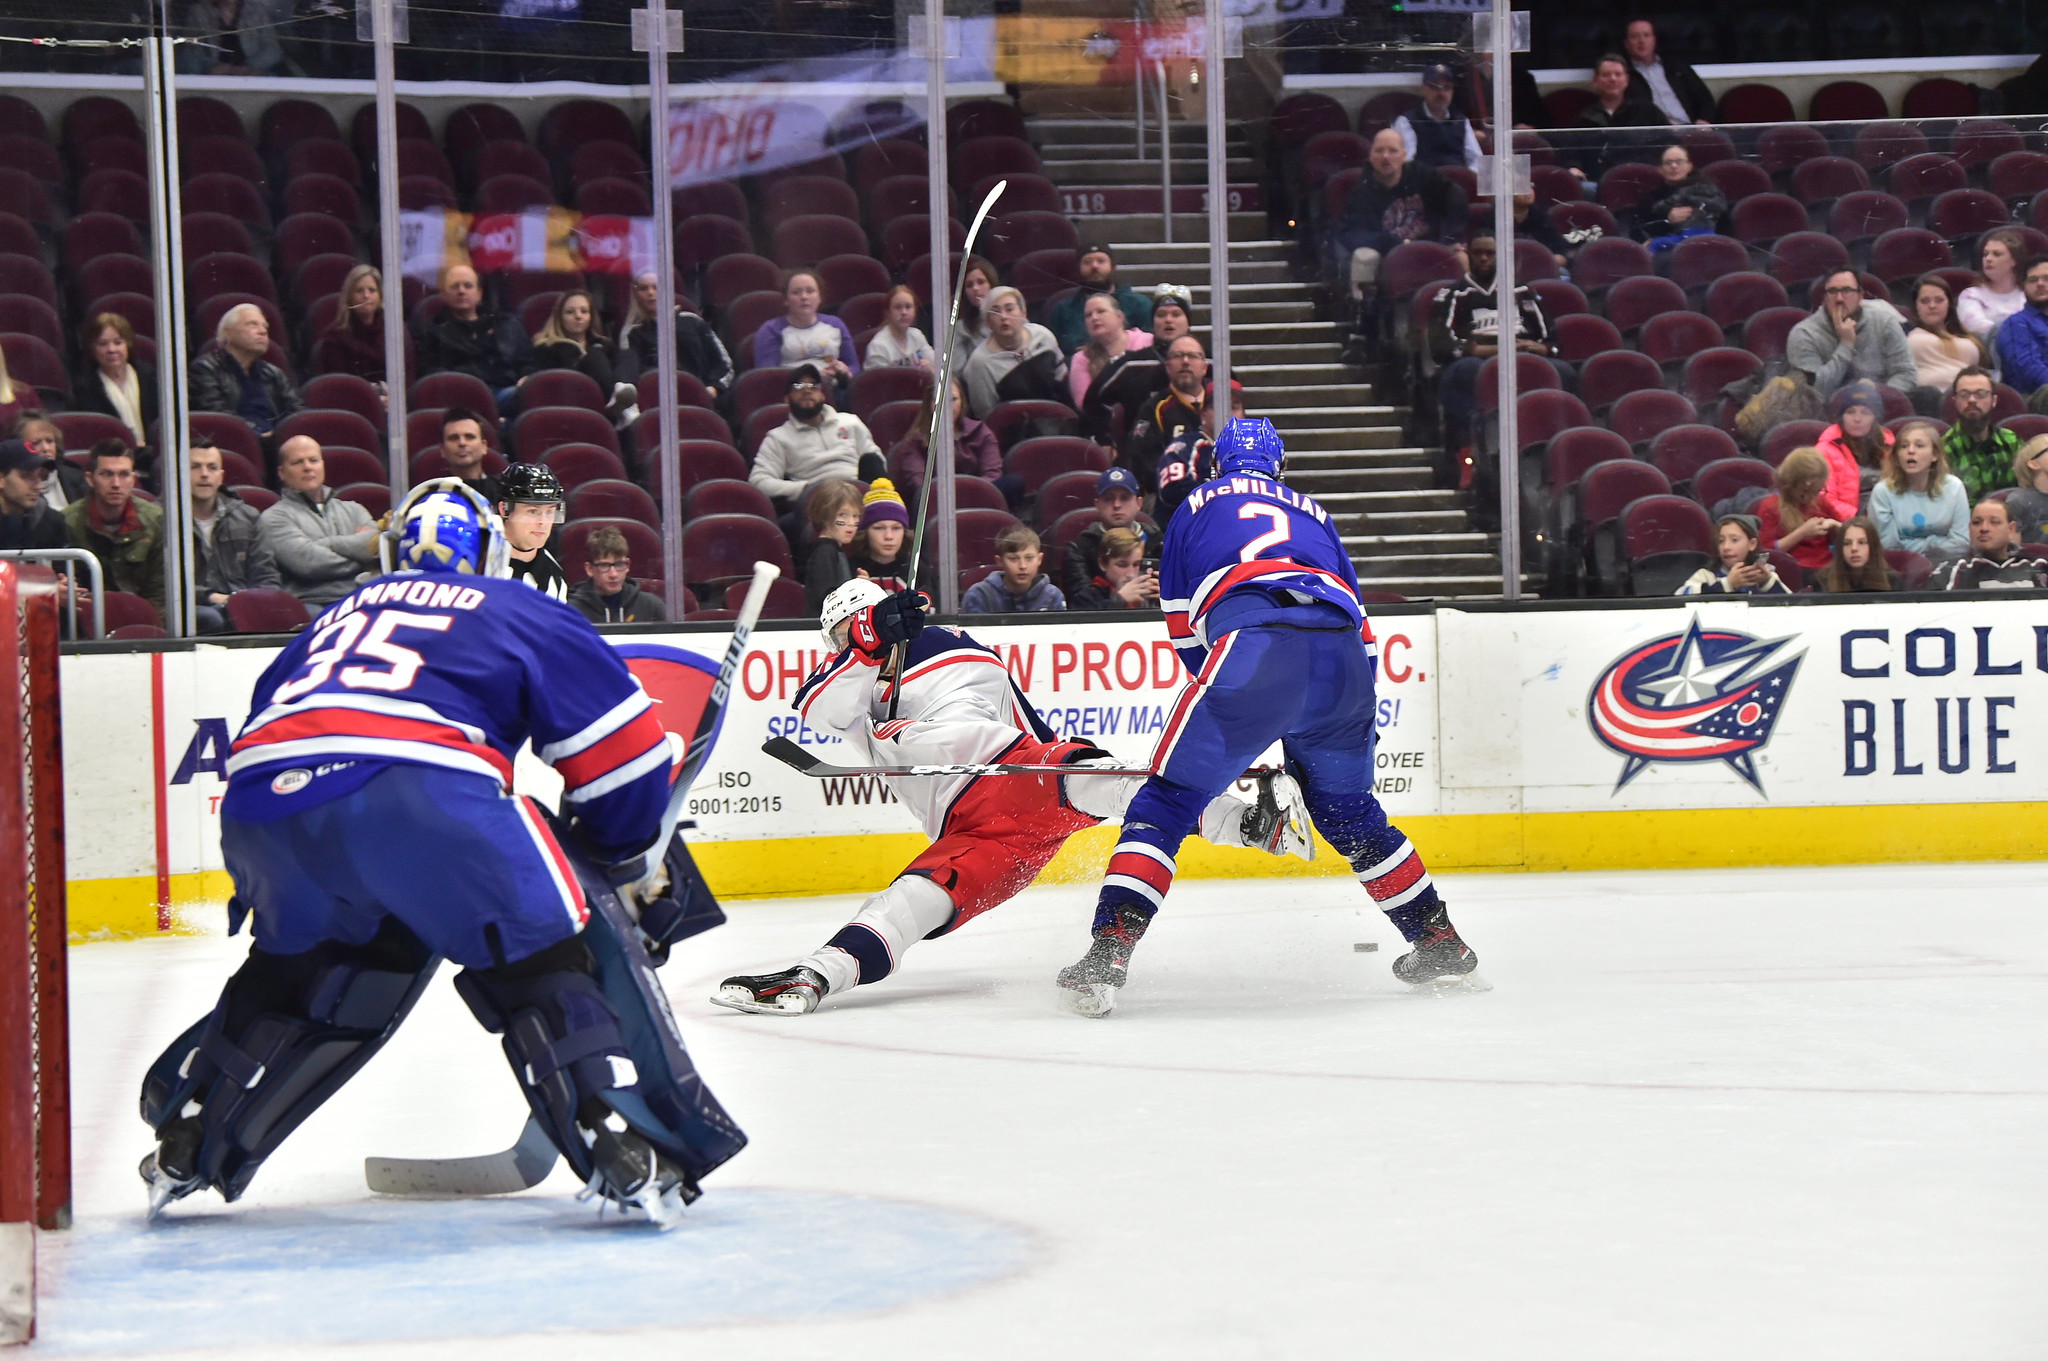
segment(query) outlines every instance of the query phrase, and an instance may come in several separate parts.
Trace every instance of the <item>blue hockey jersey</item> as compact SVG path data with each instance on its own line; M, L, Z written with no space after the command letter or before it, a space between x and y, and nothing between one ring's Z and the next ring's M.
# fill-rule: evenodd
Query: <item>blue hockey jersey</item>
M1365 625L1354 568L1327 510L1312 499L1262 475L1232 473L1206 482L1190 493L1167 527L1160 568L1161 601L1172 642L1189 672L1199 674L1212 641L1206 625L1225 598L1260 593L1270 599L1283 592L1286 598L1323 600L1345 611L1362 631Z
M567 808L578 814L599 852L621 856L644 849L658 833L672 775L672 748L646 694L614 650L577 611L518 580L404 572L375 579L329 607L287 646L256 683L251 712L227 760L227 810L240 818L273 816L350 792L389 763L429 765L488 776L510 790L514 754L530 737L537 755L563 775Z

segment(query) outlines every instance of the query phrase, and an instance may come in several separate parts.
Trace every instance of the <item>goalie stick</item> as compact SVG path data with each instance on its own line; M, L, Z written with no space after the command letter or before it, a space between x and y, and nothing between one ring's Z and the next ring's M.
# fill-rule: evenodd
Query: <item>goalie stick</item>
M419 1197L477 1197L512 1193L538 1186L552 1171L559 1154L539 1122L530 1116L513 1146L500 1152L459 1158L427 1159L369 1156L364 1161L364 1176L370 1190L379 1194ZM758 561L711 692L671 790L658 837L641 862L643 872L626 880L635 883L654 871L675 832L691 786L709 754L708 739L726 702L753 628L765 606L771 584L781 573L773 563Z
M854 776L936 776L1002 774L1037 774L1147 776L1153 773L1149 767L1111 767L1053 764L998 763L965 763L858 766L842 766L825 763L789 739L776 736L763 744L762 751L803 774L818 778L832 778Z

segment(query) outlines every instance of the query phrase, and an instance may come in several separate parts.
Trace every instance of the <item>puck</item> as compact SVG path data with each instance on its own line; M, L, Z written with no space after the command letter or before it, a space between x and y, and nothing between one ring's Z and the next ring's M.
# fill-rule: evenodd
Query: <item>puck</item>
M1378 948L1378 942L1369 941L1365 942L1359 942L1354 944L1354 952L1366 953L1377 952Z

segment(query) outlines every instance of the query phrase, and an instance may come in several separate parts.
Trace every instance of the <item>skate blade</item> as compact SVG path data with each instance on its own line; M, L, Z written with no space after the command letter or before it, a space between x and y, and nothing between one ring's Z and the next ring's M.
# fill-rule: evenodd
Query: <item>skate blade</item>
M1116 987L1106 984L1089 984L1078 986L1062 986L1059 990L1061 1005L1067 1010L1084 1017L1101 1018L1111 1013L1115 1004Z
M197 1178L187 1181L179 1181L164 1174L156 1167L156 1153L145 1156L138 1170L146 1184L149 1200L146 1216L149 1221L156 1221L169 1205L199 1189L201 1184Z
M1485 993L1493 990L1493 985L1476 971L1464 975L1449 974L1409 985L1414 992L1429 995L1445 995L1455 993Z
M806 1005L801 995L793 991L778 994L776 998L765 1001L756 999L750 991L743 987L722 987L707 999L714 1004L744 1013L767 1015L793 1016L807 1014L813 1007Z

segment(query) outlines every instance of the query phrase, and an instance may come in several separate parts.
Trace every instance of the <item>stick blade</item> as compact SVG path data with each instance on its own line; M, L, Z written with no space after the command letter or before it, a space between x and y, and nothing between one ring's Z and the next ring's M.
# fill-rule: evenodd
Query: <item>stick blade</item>
M769 739L763 743L762 752L799 771L807 772L821 764L820 758L805 750L798 744L787 738L778 736Z
M551 1172L559 1154L539 1123L530 1117L515 1144L504 1152L460 1158L420 1159L366 1156L364 1166L366 1183L372 1192L391 1196L451 1198L512 1194L539 1185Z

